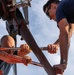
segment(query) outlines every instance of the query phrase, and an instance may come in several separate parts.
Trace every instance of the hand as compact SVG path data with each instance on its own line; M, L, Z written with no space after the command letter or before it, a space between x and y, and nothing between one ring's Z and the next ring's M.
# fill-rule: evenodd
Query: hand
M31 57L27 56L24 56L22 60L23 64L27 66L32 60Z
M67 66L67 64L57 64L59 65L54 65L53 68L56 74L63 74L63 73Z
M51 54L57 53L58 49L58 46L55 44L49 44L48 47L48 52Z
M27 44L23 44L20 46L21 50L20 48L20 52L22 55L26 55L31 52L30 48Z

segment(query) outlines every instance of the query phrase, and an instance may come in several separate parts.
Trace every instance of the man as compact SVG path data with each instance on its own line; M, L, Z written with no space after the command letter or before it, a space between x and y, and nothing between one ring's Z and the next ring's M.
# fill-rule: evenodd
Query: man
M57 48L60 47L60 55L61 53L60 58L61 56L60 64L56 65L53 66L57 69L58 72L58 69L65 70L67 66L68 60L68 52L70 43L70 39L74 31L74 0L61 0L63 1L55 0L48 0L47 2L43 7L43 9L46 14L50 19L51 20L52 19L57 22L57 26L58 26L60 32L59 39L53 44L48 45L49 49L48 51L51 53L56 53L57 52Z
M10 69L13 64L18 63L23 63L24 65L28 65L29 62L31 62L31 58L27 56L24 56L29 53L30 53L29 46L26 44L24 44L20 46L21 49L16 52L11 50L5 51L0 51L0 70L2 70L3 74L1 75L7 75L8 74ZM8 35L6 35L2 37L1 40L1 47L4 48L4 47L7 48L5 47L10 48L14 48L15 47L15 43L14 39L10 36Z

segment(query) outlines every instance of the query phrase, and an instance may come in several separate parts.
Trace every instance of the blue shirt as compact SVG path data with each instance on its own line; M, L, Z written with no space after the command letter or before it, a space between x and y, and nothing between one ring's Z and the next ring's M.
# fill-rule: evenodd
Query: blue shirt
M57 9L56 14L56 19L58 23L61 19L66 18L69 23L74 23L74 0L64 0L60 2Z
M3 75L8 75L9 72L12 65L13 64L9 64L1 60L0 61L0 70L4 71L3 72Z

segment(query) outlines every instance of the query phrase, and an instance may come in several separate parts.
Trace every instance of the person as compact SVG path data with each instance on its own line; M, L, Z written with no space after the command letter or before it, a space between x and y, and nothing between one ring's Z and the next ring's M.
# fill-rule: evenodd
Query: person
M59 46L60 48L60 56L61 60L60 58L60 64L52 66L55 68L56 68L56 69L59 73L60 70L64 70L63 71L67 68L68 60L68 53L70 45L70 40L73 34L74 30L74 0L60 0L62 1L56 0L49 0L44 4L43 9L43 10L45 13L50 19L51 20L53 20L57 22L57 27L59 28L59 32L60 32L58 40L52 44L49 44L48 46L49 50L47 50L51 53L56 53Z
M21 48L16 52L11 50L3 51L0 50L0 71L3 71L0 73L4 73L1 75L8 75L9 72L12 65L16 63L24 63L22 64L26 65L30 64L28 63L32 61L31 57L27 56L26 55L32 51L30 49L29 51L29 46L27 44L23 44L19 47ZM1 42L1 47L0 48L14 48L15 47L15 43L14 39L10 36L8 35L4 35L1 39L0 44Z

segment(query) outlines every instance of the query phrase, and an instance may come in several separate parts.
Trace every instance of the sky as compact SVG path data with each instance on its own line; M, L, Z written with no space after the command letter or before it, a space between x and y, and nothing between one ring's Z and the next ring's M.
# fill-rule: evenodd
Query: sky
M46 0L32 0L31 3L31 7L29 7L29 28L35 40L39 47L45 47L49 44L52 44L53 43L58 39L59 35L59 30L57 26L56 22L53 22L55 21L49 19L45 14L43 11L43 5L48 1ZM47 75L46 71L42 68L40 67L29 64L30 65L26 66L21 63L22 64L17 64L17 75ZM71 39L71 43L69 51L69 57L67 69L65 70L64 75L73 75L74 71L73 72L74 66L73 68L74 62L73 64L74 60L73 55L74 55L74 51L73 48L74 50L73 46L74 48L73 44L74 40L73 37L74 39L74 34ZM60 60L60 51L58 50L59 51L55 54L51 54L46 51L43 52L45 56L52 66L56 64L59 64ZM4 35L8 35L8 33L6 29L5 20L4 22L1 18L0 21L0 38ZM17 34L17 47L18 47L22 44L26 43L25 41L21 41L20 38L19 34L18 36ZM39 62L37 58L36 57L32 51L30 54L28 54L32 59L34 61ZM13 75L13 70L12 67L9 73L9 75Z

